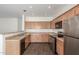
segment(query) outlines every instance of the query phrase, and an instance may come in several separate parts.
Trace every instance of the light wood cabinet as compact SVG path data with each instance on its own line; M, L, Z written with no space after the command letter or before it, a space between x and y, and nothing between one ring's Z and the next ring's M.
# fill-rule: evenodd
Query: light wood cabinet
M34 33L32 34L31 35L31 42L48 42L48 35L49 37L48 33Z
M25 48L27 48L31 41L30 40L30 35L29 35L25 37Z
M18 55L23 54L23 53L29 44L30 42L30 35L27 35L27 37L26 35L23 39L22 36L15 36L10 38L6 38L6 47L5 50L6 48L5 52L6 50L6 55ZM22 38L22 39L21 40L21 38Z
M56 51L59 55L63 55L64 53L64 40L63 42L64 39L63 38L59 38L57 37L56 47Z
M79 15L79 5L74 8L75 10L75 15Z
M6 40L6 55L20 55L20 41L18 40Z
M49 29L50 27L50 22L25 22L25 29Z
M75 17L73 16L79 15L79 5L78 5L74 7L61 15L56 18L52 21L50 23L52 24L51 28L55 28L55 23L62 20L62 21L67 20L72 17Z
M50 24L50 28L55 29L55 23L51 21Z

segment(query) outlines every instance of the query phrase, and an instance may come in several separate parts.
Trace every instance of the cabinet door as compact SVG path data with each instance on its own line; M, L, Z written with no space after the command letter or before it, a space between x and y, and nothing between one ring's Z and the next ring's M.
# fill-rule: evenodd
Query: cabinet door
M48 42L48 34L44 33L34 33L36 34L31 34L31 42Z
M56 52L60 55L63 55L64 53L64 42L58 39L60 39L59 37L57 40L56 46L57 44L56 48Z
M16 40L6 40L6 55L19 55L20 53L20 42Z
M27 48L30 42L30 35L28 35L27 37L26 35L25 42L25 48Z
M21 44L20 50L21 48L21 54L23 54L25 50L25 39L24 37L21 41L20 46Z
M79 5L75 7L75 15L79 15Z

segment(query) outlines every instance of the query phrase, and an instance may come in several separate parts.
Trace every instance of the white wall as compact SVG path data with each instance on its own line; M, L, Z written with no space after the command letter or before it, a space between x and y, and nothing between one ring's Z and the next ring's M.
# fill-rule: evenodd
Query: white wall
M22 31L22 17L19 17L18 20L18 31Z
M24 31L24 15L23 15L19 17L18 18L18 31Z
M19 31L18 30L18 18L0 18L0 33L13 32Z

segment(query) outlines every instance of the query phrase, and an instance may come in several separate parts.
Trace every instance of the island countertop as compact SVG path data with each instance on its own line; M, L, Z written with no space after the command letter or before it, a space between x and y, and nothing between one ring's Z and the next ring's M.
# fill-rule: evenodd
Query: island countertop
M9 33L3 34L5 39L8 40L18 40L16 39L20 40L23 39L23 38L28 36L29 35L31 34L24 32L16 32L14 33Z

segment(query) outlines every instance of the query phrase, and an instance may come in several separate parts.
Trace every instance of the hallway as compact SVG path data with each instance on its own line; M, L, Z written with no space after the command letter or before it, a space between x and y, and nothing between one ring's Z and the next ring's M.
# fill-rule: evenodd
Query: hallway
M23 55L53 55L51 48L50 50L49 44L45 43L31 43L30 45L24 53Z

